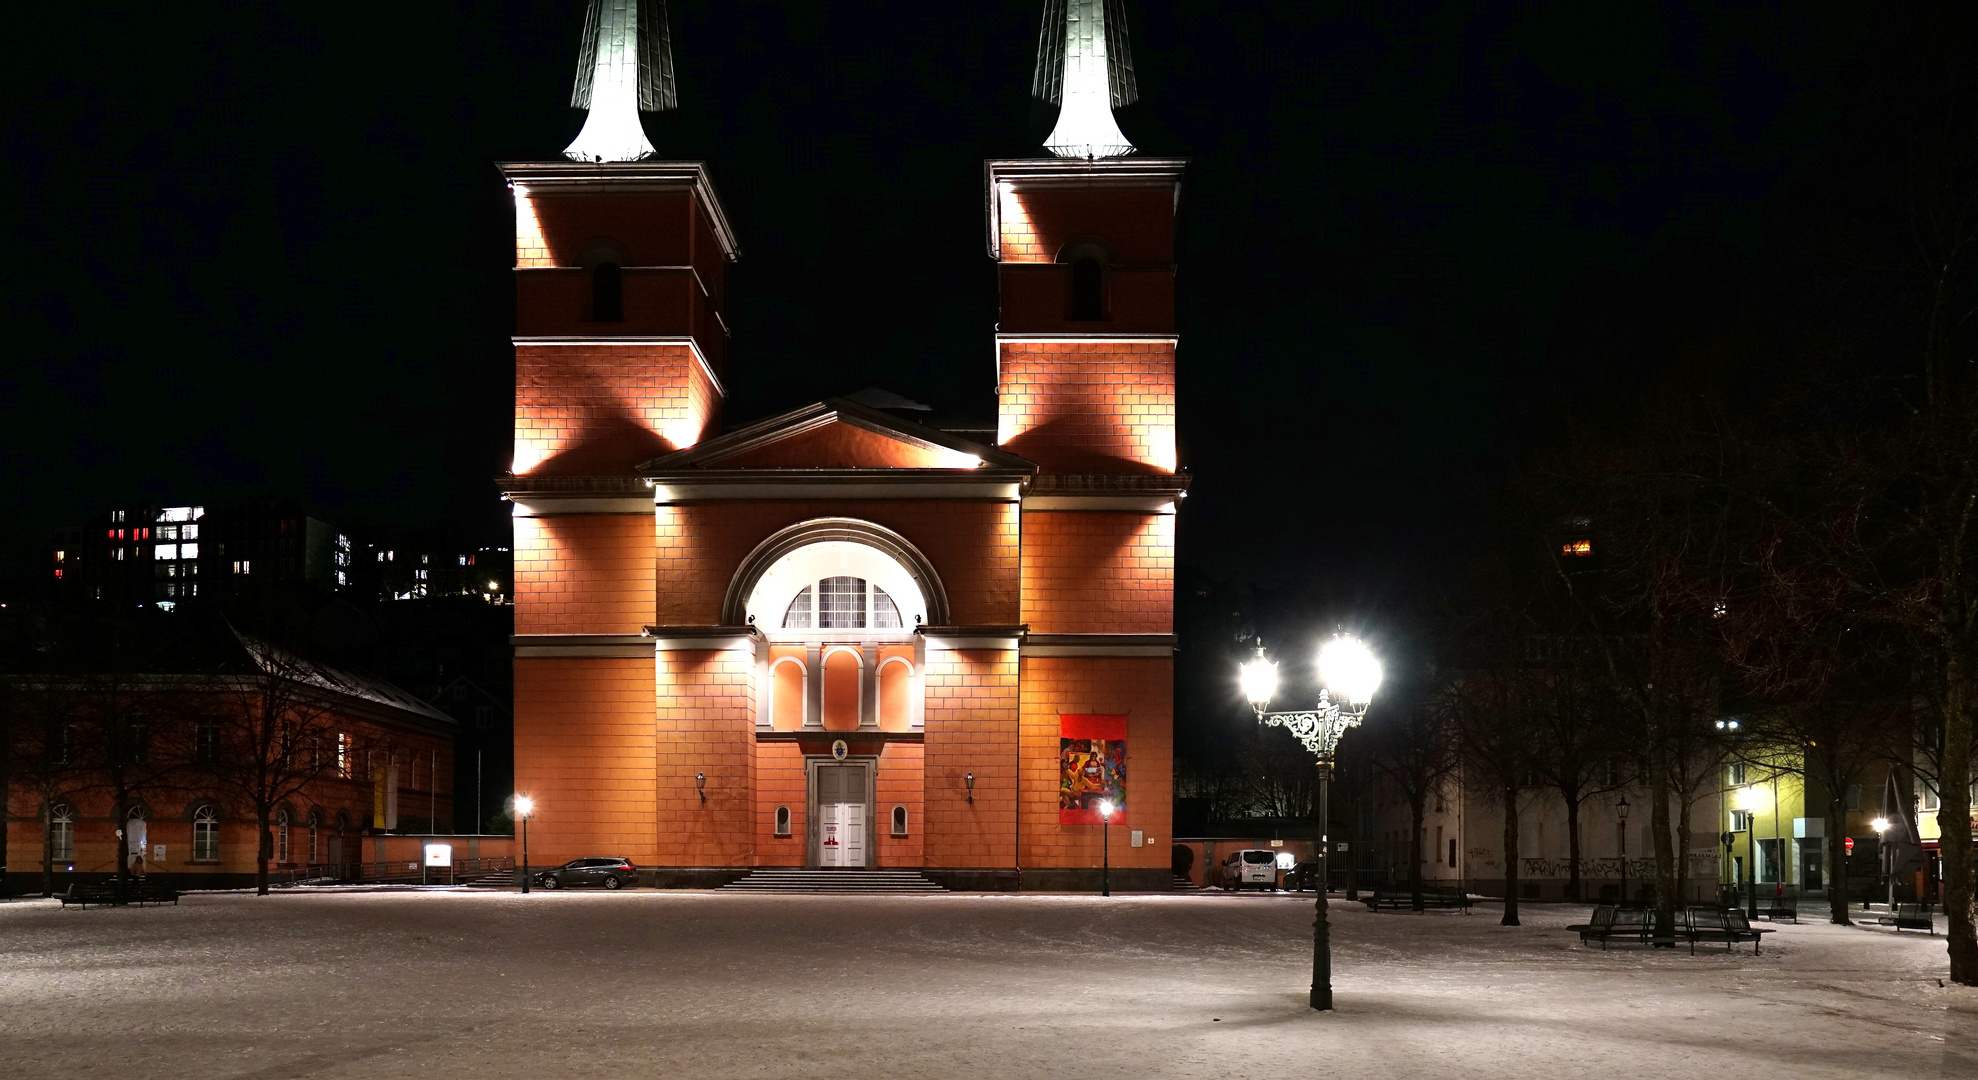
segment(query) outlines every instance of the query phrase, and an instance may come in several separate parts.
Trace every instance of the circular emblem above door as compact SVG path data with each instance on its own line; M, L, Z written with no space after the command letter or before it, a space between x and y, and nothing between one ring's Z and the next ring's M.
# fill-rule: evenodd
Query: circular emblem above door
M848 749L846 742L841 739L834 741L831 748L831 753L834 760L842 761L847 757Z

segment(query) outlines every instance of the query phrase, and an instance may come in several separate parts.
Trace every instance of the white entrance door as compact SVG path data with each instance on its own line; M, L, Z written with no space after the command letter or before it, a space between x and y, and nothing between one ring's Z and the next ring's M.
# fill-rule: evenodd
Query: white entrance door
M867 864L866 844L867 820L865 767L830 765L816 768L818 839L818 866L830 868L864 868Z

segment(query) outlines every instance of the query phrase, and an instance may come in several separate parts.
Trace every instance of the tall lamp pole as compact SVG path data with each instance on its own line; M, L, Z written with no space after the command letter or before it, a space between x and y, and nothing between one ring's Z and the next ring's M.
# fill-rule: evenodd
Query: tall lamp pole
M1360 724L1382 677L1381 665L1364 643L1350 636L1340 636L1325 644L1318 653L1320 679L1326 684L1313 711L1270 712L1267 705L1276 691L1276 663L1266 659L1260 641L1255 658L1240 668L1240 684L1261 724L1284 727L1318 760L1319 859L1314 921L1313 968L1310 1004L1314 1010L1330 1011L1333 1007L1327 889L1329 885L1329 785L1334 752L1344 730ZM1334 689L1339 692L1345 703L1333 700Z
M1110 815L1115 808L1110 798L1100 801L1099 807L1102 817L1102 897L1109 897L1109 829Z
M1619 823L1620 871L1621 887L1620 904L1625 905L1629 902L1627 883L1627 858L1626 845L1629 804L1624 795L1619 801L1617 809Z
M1876 817L1869 825L1876 832L1878 839L1878 868L1886 882L1888 911L1892 917L1894 913L1893 894L1893 865L1892 852L1885 837L1892 823L1885 817ZM1837 877L1845 883L1845 871Z
M522 876L522 893L526 894L530 892L530 877L528 869L528 845L527 836L528 820L534 808L532 799L524 795L516 795L513 800L514 816L522 822L522 858L521 862Z

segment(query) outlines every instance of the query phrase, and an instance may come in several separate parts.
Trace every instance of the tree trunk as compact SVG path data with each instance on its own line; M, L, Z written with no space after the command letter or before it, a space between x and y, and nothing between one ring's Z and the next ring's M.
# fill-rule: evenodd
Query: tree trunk
M1426 793L1411 798L1410 803L1412 826L1410 842L1411 862L1409 873L1412 907L1416 912L1425 910L1420 875L1424 864L1423 842Z
M1657 947L1673 947L1676 908L1674 859L1671 850L1671 825L1669 807L1671 792L1666 771L1658 755L1651 755L1651 825L1656 866L1655 922Z
M1949 975L1952 981L1965 985L1978 985L1978 925L1974 925L1974 875L1970 803L1973 688L1971 675L1955 652L1947 662L1944 720L1945 732L1941 765L1939 826L1943 873L1944 904L1948 920Z
M1518 789L1514 779L1504 785L1504 809L1503 852L1505 874L1505 899L1501 926L1520 926L1518 886L1519 828Z
M1692 804L1685 795L1680 802L1676 831L1676 877L1677 899L1679 903L1687 903L1688 874L1692 819Z
M259 839L257 850L256 875L256 895L265 896L269 894L269 867L273 846L273 839L270 822L271 814L265 809L257 810L257 827Z
M1569 854L1569 879L1566 889L1567 900L1578 902L1582 897L1582 887L1580 871L1581 861L1581 839L1580 818L1581 804L1576 792L1569 791L1562 786L1561 791L1566 806Z
M1846 826L1845 786L1838 792L1830 791L1825 813L1823 846L1829 873L1827 881L1831 922L1837 925L1852 926L1847 889L1846 859L1844 847L1844 834Z

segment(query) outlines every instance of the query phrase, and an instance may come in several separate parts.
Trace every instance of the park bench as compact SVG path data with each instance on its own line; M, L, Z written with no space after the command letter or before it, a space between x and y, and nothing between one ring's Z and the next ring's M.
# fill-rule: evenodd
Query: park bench
M64 908L72 904L85 907L91 904L118 906L133 904L177 904L181 893L168 881L153 876L128 882L111 881L94 884L72 883L66 893L56 895Z
M1763 917L1775 922L1780 921L1789 921L1797 924L1796 898L1776 897L1763 911Z
M1698 941L1724 941L1727 953L1738 943L1748 940L1754 944L1754 955L1758 954L1762 934L1776 931L1751 927L1745 911L1735 908L1721 908L1705 905L1693 905L1683 912L1684 932L1689 940L1692 954Z
M1452 909L1467 910L1471 905L1471 900L1465 890L1453 888L1424 888L1420 893L1423 908ZM1412 909L1415 903L1415 893L1410 890L1376 889L1372 894L1360 901L1368 906L1370 911Z
M1900 903L1895 906L1892 922L1898 933L1905 929L1925 929L1934 936L1934 918L1927 905L1915 903Z
M1597 905L1588 923L1568 926L1567 929L1578 933L1583 944L1599 940L1604 952L1611 941L1640 944L1646 942L1652 929L1652 912L1643 908L1612 905Z

